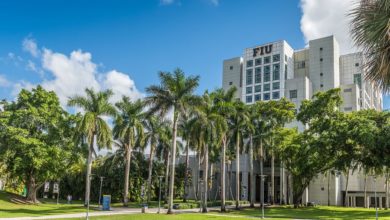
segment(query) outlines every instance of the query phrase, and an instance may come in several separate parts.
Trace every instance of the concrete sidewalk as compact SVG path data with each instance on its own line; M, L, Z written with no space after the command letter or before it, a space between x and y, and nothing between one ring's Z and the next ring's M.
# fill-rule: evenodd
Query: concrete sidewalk
M81 213L64 214L56 215L37 216L33 217L20 217L4 218L0 218L0 220L37 220L52 219L81 218L85 218L86 216L86 211ZM91 210L89 214L89 216L105 216L124 215L137 214L141 214L141 209L139 208L122 208L117 207L111 209L113 210L109 211L95 211ZM200 213L200 209L198 208L194 208L196 209L184 209L174 210L174 213ZM146 213L157 213L158 209L159 208L149 208L151 209L147 209ZM220 210L220 207L209 207L208 210L211 211L216 211ZM160 212L163 214L167 213L167 209L165 209L161 208ZM236 206L226 206L227 209L232 209ZM244 205L240 207L247 207L247 205Z

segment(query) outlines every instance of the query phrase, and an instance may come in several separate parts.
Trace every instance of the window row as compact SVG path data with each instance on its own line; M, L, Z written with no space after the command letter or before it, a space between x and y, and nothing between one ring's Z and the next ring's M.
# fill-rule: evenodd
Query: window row
M246 67L253 67L253 65L258 66L262 64L262 63L267 64L271 63L271 56L267 56L263 58L261 58L261 57L254 60L247 60L246 65ZM272 62L279 62L280 60L280 54L274 54L276 55L272 55Z
M263 95L259 94L255 94L254 96L250 95L246 96L246 103L252 103L253 101L257 102L255 101L259 101L263 100L266 101L271 99L271 93L264 93ZM278 90L277 92L272 92L272 99L278 99L280 98L280 94Z
M253 93L253 89L254 91L254 93L258 93L261 92L261 85L255 85L254 87L250 86L246 87L246 94L250 94ZM272 85L272 90L276 90L280 89L280 82L273 82ZM269 83L263 85L263 91L270 91L271 89L271 84Z
M269 82L271 79L271 66L269 65L265 66L264 65L263 72L264 70L263 78L264 82ZM273 68L272 75L272 80L280 80L280 64L274 64L272 70ZM263 82L262 81L262 68L260 67L256 67L255 69L254 67L255 77L254 75L255 80L254 82L255 84ZM249 85L253 84L253 69L247 69L246 72L246 84Z

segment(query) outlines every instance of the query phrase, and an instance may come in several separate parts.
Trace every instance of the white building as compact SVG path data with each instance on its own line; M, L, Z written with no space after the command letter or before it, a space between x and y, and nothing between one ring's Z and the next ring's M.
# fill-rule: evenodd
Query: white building
M334 36L330 36L310 41L308 47L300 50L294 50L284 41L278 41L245 48L242 57L223 60L223 82L222 86L225 90L233 86L238 88L237 97L249 105L260 100L277 100L283 97L290 99L298 109L303 99L310 99L317 91L325 91L335 88L340 88L343 99L341 110L347 112L370 108L382 111L382 96L380 91L374 88L372 84L364 80L362 76L364 70L362 64L364 59L362 53L356 53L340 55L338 44ZM342 205L345 192L346 175L321 175L311 183L304 197L306 201L316 202L318 204L327 205L329 200L330 205ZM348 197L349 206L364 206L364 177L360 172L350 173ZM275 172L275 193L277 201L292 201L291 194L288 189L289 180L284 172ZM249 164L245 164L247 155L242 155L240 168L242 189L250 189ZM385 197L384 178L378 178L375 184L378 194L380 207L384 206ZM367 204L371 206L374 202L374 189L372 177L368 177L366 183L368 194ZM288 127L297 127L300 131L304 130L304 125L293 121ZM259 178L256 180L256 198L259 199ZM269 194L268 190L270 181L268 177L265 186L265 195ZM270 170L266 163L265 173L269 178ZM234 173L231 179L233 195L234 193ZM232 172L235 172L235 162L232 162ZM249 193L241 195L243 199L247 199ZM281 187L280 180L285 182L283 190ZM260 174L255 166L256 174ZM230 194L229 189L226 194Z

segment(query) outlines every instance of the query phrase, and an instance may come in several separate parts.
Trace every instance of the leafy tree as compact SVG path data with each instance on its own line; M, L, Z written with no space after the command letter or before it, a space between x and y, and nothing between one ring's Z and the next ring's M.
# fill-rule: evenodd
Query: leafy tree
M390 39L390 28L389 24L390 10L390 2L387 0L360 0L360 4L357 4L355 8L351 11L349 16L352 18L351 25L352 26L351 33L356 45L360 48L362 48L366 60L365 67L367 71L366 77L370 80L378 84L384 91L389 91L390 87L390 47L389 43Z
M38 202L36 194L38 189L48 180L58 180L70 165L72 153L74 146L72 139L68 137L68 133L72 133L72 128L75 118L68 115L61 107L58 98L55 93L46 91L40 86L31 91L23 90L19 93L17 100L14 102L4 102L4 111L0 112L0 153L4 163L6 172L13 178L17 179L24 183L27 187L27 200L34 203Z
M95 157L97 155L94 148L95 144L99 149L106 148L111 148L112 141L112 137L111 130L107 123L104 119L104 117L109 116L113 116L117 113L113 105L109 103L109 99L113 94L111 90L107 90L102 92L96 92L91 89L85 89L86 97L80 96L75 96L69 99L68 105L78 107L83 109L84 113L81 119L77 124L78 137L81 137L82 141L87 140L85 141L89 144L88 153L86 178L85 205L89 203L90 193L90 183L92 164L93 159L91 154L95 153Z
M187 109L194 105L198 99L192 94L198 85L199 81L199 76L193 77L186 77L183 71L177 68L173 73L165 72L160 72L159 74L161 85L158 86L154 85L147 88L146 90L150 95L145 100L147 105L150 106L150 113L158 112L161 116L165 116L171 109L173 112L172 141L171 164L170 162L171 169L169 191L168 215L172 213L173 203L175 172L175 162L176 148L177 126L178 121L181 116L186 113Z
M136 102L132 102L129 97L123 97L121 102L116 103L116 107L119 109L119 113L116 118L114 122L114 127L113 131L114 135L114 138L119 140L120 142L119 146L124 149L125 155L125 166L123 204L124 206L128 206L129 184L130 167L131 163L131 157L132 151L136 144L140 142L143 138L144 130L143 126L145 115L143 112L144 105L141 100L137 100Z

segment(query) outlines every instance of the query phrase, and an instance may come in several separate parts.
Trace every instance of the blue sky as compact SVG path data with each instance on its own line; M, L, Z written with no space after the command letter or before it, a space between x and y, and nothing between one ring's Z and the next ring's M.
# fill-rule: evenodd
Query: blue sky
M116 92L136 97L142 97L147 86L158 83L157 72L161 70L170 71L179 66L188 74L201 75L199 93L206 89L213 89L221 86L222 59L241 55L244 48L257 44L283 39L296 49L304 47L307 40L317 36L312 33L325 36L334 33L344 46L348 40L342 26L335 29L329 23L336 22L328 14L314 12L333 3L339 5L336 0L324 0L320 5L313 0L275 0L271 1L249 0L131 0L91 1L82 0L34 1L0 1L0 98L12 99L20 88L30 88L38 84L42 84L62 95L62 100L74 93L81 93L84 87L93 87L98 89L113 88ZM312 29L313 23L319 22L311 13L322 16L328 24L318 25L325 28ZM387 109L390 104L387 98Z

